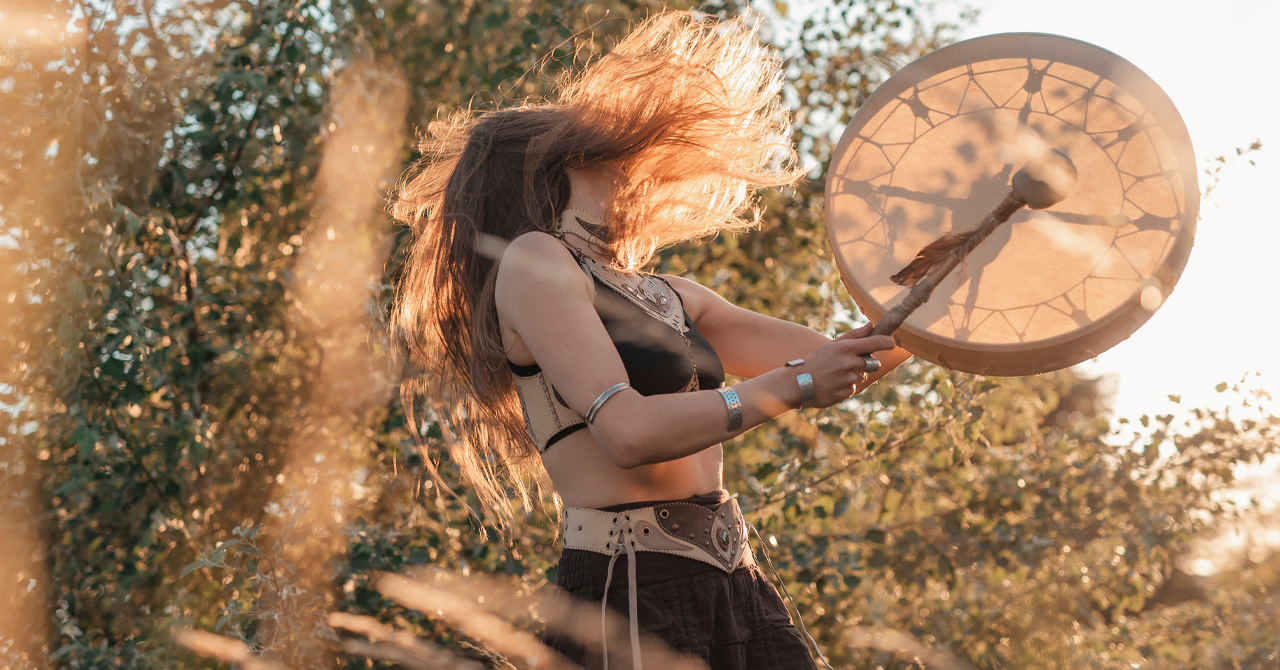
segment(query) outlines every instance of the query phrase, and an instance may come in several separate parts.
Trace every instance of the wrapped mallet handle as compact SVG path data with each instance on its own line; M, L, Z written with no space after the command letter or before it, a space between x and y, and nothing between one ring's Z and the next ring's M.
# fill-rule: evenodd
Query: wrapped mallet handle
M872 330L871 335L891 335L919 307L926 302L943 279L998 227L1024 206L1034 209L1045 209L1063 200L1074 190L1078 179L1078 173L1073 163L1065 153L1055 149L1046 152L1043 157L1029 162L1014 174L1011 181L1011 191L995 209L971 232L962 236L947 236L926 247L905 269L893 278L897 282L904 274L921 278L913 280L909 278L900 282L911 286L911 290Z

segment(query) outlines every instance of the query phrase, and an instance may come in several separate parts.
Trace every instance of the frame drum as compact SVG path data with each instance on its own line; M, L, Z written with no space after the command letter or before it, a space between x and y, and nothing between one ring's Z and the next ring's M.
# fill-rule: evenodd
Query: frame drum
M825 206L829 240L846 287L866 317L877 322L909 292L889 279L927 245L946 233L970 231L1010 192L1010 177L1029 160L1052 148L1065 152L1079 171L1079 182L1073 194L1047 210L1020 210L975 249L896 333L903 346L917 356L952 369L987 375L1025 375L1058 369L1089 359L1128 337L1166 300L1186 264L1193 242L1199 199L1195 160L1186 127L1168 96L1139 69L1111 52L1084 42L1053 35L1020 33L981 37L942 48L906 66L879 87L857 111L836 148L827 175Z

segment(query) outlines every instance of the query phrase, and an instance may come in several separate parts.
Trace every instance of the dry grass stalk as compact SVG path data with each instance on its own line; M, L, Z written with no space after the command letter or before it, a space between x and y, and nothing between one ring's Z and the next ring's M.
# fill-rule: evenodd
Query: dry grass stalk
M62 310L75 309L62 298L48 301L47 297L65 295L47 285L35 289L30 274L34 257L19 250L37 249L49 239L74 239L80 220L73 189L79 186L77 162L64 157L82 142L84 114L68 110L68 102L79 98L68 92L61 78L48 76L51 63L78 53L82 58L87 44L84 30L74 30L72 3L32 3L0 2L1 73L0 114L6 129L0 137L0 216L5 232L4 261L0 266L0 378L4 390L6 419L0 422L0 537L4 537L0 565L0 659L42 668L48 653L51 612L60 585L50 583L45 533L46 497L41 491L43 464L38 454L42 445L12 422L18 419L17 405L31 401L38 423L45 423L45 415L59 413L57 399L34 391L29 381L44 375L27 367L60 352L69 360L75 353L77 324L54 317ZM50 147L64 147L56 160L48 154ZM56 279L73 282L71 274Z
M500 643L509 643L510 635L518 635L556 657L552 661L561 665L549 665L547 655L540 658L537 668L578 667L543 645L535 637L513 627L498 615L543 623L548 632L571 640L589 650L602 650L607 638L610 662L629 667L631 651L626 615L611 612L602 631L599 603L574 599L553 588L530 587L514 579L503 579L492 575L476 574L465 577L440 571L423 571L412 579L397 575L386 575L375 585L381 592L409 607L441 618L464 634L484 642L513 660L528 659L525 653L507 650ZM660 667L666 670L706 670L702 659L675 651L654 635L641 633L641 654L646 667Z
M531 667L551 669L562 668L568 670L578 667L542 643L530 633L516 628L505 620L479 607L468 598L448 591L419 583L399 575L384 575L377 580L375 587L378 591L404 605L429 615L440 617L459 632L488 646L520 667Z
M285 670L282 666L256 656L252 650L241 641L200 630L183 629L175 632L174 637L179 644L202 656L233 663L239 664L243 670Z
M366 642L354 639L347 639L342 642L341 648L347 654L395 663L411 670L484 670L484 664L452 655L448 659L426 658L419 656L416 651L401 646Z
M336 612L328 614L328 622L330 626L366 636L373 644L358 643L354 640L344 640L343 649L348 653L397 662L408 667L418 667L431 669L442 668L455 668L459 670L482 670L484 666L479 662L458 656L439 646L424 640L405 631L393 629L368 616ZM412 664L401 661L400 656L415 659Z
M380 277L387 254L387 222L381 211L383 187L395 172L410 88L400 71L367 63L354 63L343 70L332 87L329 132L315 184L314 207L291 285L292 313L301 338L317 342L324 348L315 380L308 391L303 423L289 446L275 498L287 512L269 521L275 542L269 564L289 568L274 571L257 606L263 626L258 639L263 651L294 667L328 666L331 647L322 641L326 612L332 604L327 586L333 563L341 558L348 505L361 493L350 475L362 467L370 449L365 436L395 389L380 347L372 346L368 311L373 296L368 286Z

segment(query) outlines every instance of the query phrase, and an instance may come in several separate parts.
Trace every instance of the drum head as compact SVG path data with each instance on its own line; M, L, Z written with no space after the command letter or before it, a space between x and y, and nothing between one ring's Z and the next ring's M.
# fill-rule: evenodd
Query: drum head
M1059 369L1095 356L1132 334L1167 299L1184 267L1192 245L1200 198L1194 156L1184 122L1165 93L1136 67L1112 53L1082 41L1045 34L1005 34L973 39L940 49L908 65L879 87L857 112L836 147L827 177L825 204L829 239L846 287L864 314L876 322L909 292L888 279L943 233L970 231L1010 193L1010 177L1030 159L1050 149L1065 151L1080 173L1076 190L1057 205L1042 211L1021 210L978 246L896 333L904 346L916 355L952 369L988 375L1022 375Z

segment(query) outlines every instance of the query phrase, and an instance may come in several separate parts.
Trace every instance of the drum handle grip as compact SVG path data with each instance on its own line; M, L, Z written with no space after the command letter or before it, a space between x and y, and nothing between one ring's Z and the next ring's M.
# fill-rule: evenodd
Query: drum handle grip
M965 241L950 252L928 275L913 286L908 294L894 307L873 328L870 335L892 335L918 307L928 300L934 290L953 269L1000 225L1006 222L1013 214L1024 206L1026 202L1016 189L1009 193L996 209L987 215L971 235Z

